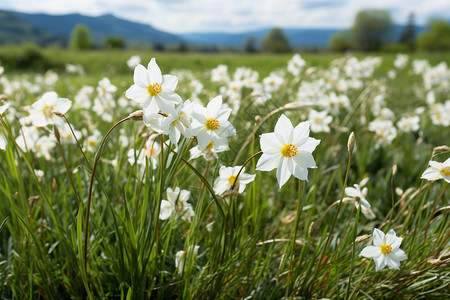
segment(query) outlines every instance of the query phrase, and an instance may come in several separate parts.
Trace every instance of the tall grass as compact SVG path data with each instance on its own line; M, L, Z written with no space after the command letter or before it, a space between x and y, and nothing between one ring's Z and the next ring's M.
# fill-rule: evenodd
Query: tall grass
M449 143L448 127L434 124L430 118L433 107L425 101L429 90L435 93L435 103L444 103L449 90L448 82L426 88L421 74L414 73L411 65L397 70L392 65L393 57L385 57L381 68L396 70L397 76L391 79L378 67L369 77L359 77L362 86L346 90L351 105L334 111L329 132L311 132L310 136L322 141L313 153L318 169L310 169L308 182L291 178L280 190L275 173L255 171L260 134L272 132L280 114L285 113L295 125L307 119L310 109L324 107L312 98L309 104L296 103L298 89L305 82L327 81L322 87L325 92L343 94L335 79L353 80L343 72L349 57L318 65L314 64L305 56L307 66L298 77L277 68L285 81L266 103L258 104L250 89L242 89L240 99L230 119L238 134L229 140L230 151L218 153L217 160L191 159L189 149L196 145L195 139L182 138L175 147L165 135L157 135L152 142L161 145L161 151L143 165L129 164L127 152L135 148L134 160L146 149L144 144L154 132L144 126L140 114L129 115L140 108L131 102L111 108L112 121L103 121L101 112L73 107L66 113L57 115L61 122L39 130L39 134L56 137L55 147L50 150L50 157L41 156L38 148L19 146L19 137L26 126L19 118L27 115L25 105L31 105L44 91L54 89L63 97L73 99L83 84L94 85L106 74L119 89L114 94L115 102L133 82L132 73L115 75L98 66L93 67L99 76L94 82L91 70L86 68L87 76L60 73L58 81L52 85L39 84L39 91L30 91L24 82L36 84L36 76L3 75L9 82L17 81L20 88L8 90L7 82L0 85L13 107L1 115L1 132L9 143L0 155L0 296L5 299L114 299L118 298L137 299L293 299L325 298L366 299L445 299L449 286L449 248L448 183L442 180L431 182L420 179L430 160L443 161L448 158L449 147L435 148ZM220 63L261 66L259 82L271 72L264 70L290 58L216 57L210 61L202 55L185 57L162 55L157 57L164 74L176 67L180 80L177 90L184 99L196 97L206 104L227 82L210 82L210 69ZM377 272L371 260L358 256L362 249L371 242L370 236L375 227L385 232L392 228L403 240L401 247L408 257L397 270L386 268ZM407 114L420 116L420 129L409 133L399 132L393 140L383 144L377 134L369 129L369 123L376 118L373 98L383 93L386 101L380 106L391 108L394 122ZM213 188L220 166L242 165L246 162L246 173L257 174L242 195L235 190L223 195L216 195ZM160 219L161 201L167 199L166 189L177 187L191 192L190 201L195 213L190 222L183 218L183 210L176 211L166 220ZM358 199L345 200L344 189L357 183L369 176L366 186L375 219L370 219L362 214ZM61 137L62 124L68 123L81 132L80 138L69 143ZM95 129L101 130L101 139L91 152L85 142ZM203 90L195 96L190 85L196 78L204 84ZM347 149L350 132L354 132L356 147L354 152ZM237 103L224 95L224 100L232 107ZM76 59L90 61L90 53ZM421 114L414 109L420 106L424 108ZM36 170L44 170L43 177Z

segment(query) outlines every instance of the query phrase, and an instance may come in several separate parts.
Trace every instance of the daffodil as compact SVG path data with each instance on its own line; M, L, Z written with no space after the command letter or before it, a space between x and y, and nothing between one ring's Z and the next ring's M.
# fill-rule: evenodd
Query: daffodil
M210 142L216 147L220 147L223 145L228 145L227 137L234 136L236 133L235 129L228 120L232 109L226 108L222 108L222 96L217 96L209 102L206 108L198 104L195 105L192 115L193 119L192 124L192 135L197 137L199 147L202 151L208 146Z
M447 160L442 163L434 161L429 161L429 165L430 167L425 170L421 177L422 179L426 179L430 181L436 181L434 180L444 179L445 181L450 183L450 158L447 159Z
M181 190L177 186L174 191L169 187L166 192L167 200L162 200L161 203L160 215L159 216L161 220L165 220L169 218L174 212L180 214L184 220L189 221L194 215L194 211L191 204L187 202L190 197L190 191L186 190Z
M63 98L58 98L57 93L53 92L47 92L42 95L43 96L34 103L33 103L29 111L30 119L34 126L41 127L54 124L56 118L60 117L55 116L53 112L58 112L63 114L67 112L71 106L71 100Z
M246 185L254 180L255 175L244 173L245 167L237 178L237 176L242 166L228 167L222 166L219 170L219 177L215 181L214 186L214 190L216 194L221 195L232 188L233 185L239 186L239 193L243 193ZM235 183L236 179L237 180L236 185Z
M133 100L138 103L143 105L144 114L149 115L156 114L160 111L166 114L172 113L176 104L179 104L182 100L180 96L174 92L178 82L177 76L169 75L162 75L161 71L154 58L152 58L148 65L147 69L139 63L134 70L134 84L126 91L125 96L128 98Z
M317 168L312 153L320 142L319 140L309 137L310 126L308 121L302 122L294 128L290 120L284 114L278 119L273 133L268 133L260 135L260 141L261 149L263 153L256 166L256 170L265 171L270 171L277 168L277 178L280 188L287 182L291 175L301 180L308 180L308 172L307 168Z
M400 262L407 259L405 252L399 248L402 241L402 237L397 237L395 232L392 228L386 235L383 232L375 228L373 234L373 245L365 247L359 255L368 258L373 258L375 262L376 266L376 271L383 269L386 265L392 269L399 269L400 265Z

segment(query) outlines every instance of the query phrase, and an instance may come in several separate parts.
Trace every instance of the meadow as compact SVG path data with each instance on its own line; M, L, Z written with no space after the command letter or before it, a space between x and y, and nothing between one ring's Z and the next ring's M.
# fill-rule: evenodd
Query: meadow
M30 47L0 47L0 298L5 299L388 299L445 299L450 293L450 233L448 187L450 180L450 79L450 54L252 54L163 53L144 51L98 51L78 52Z

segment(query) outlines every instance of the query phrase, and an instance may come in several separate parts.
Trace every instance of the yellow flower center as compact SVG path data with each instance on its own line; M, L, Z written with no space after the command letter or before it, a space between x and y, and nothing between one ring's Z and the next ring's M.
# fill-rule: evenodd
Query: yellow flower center
M323 123L322 122L322 119L318 117L317 116L314 120L314 123L319 124Z
M159 94L160 92L161 94L162 89L161 85L158 83L154 83L153 85L149 85L148 89L148 93L152 96L155 96Z
M236 176L232 175L234 176L230 176L229 180L228 178L228 183L231 185L233 185L236 179Z
M439 171L439 173L444 175L445 176L450 176L450 168L443 168L443 169Z
M211 118L209 118L206 123L206 125L205 125L208 130L215 130L219 129L220 125L218 120Z
M391 253L392 251L392 247L386 244L384 244L380 247L380 252L381 250L382 254L387 255Z
M51 116L52 118L52 112L54 108L53 106L46 106L43 108L43 112L45 116L50 118Z
M298 150L296 146L292 144L286 144L282 147L281 151L282 155L286 157L294 157L298 152Z

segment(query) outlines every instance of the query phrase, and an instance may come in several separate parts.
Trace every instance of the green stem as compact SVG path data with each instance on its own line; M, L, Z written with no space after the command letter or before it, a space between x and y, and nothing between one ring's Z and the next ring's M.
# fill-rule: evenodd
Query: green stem
M366 274L370 266L371 262L371 259L368 263L368 264L364 272L354 289L352 293L348 299L351 300L353 296L355 293L356 292L356 296L355 294L356 297L358 293L357 290Z

